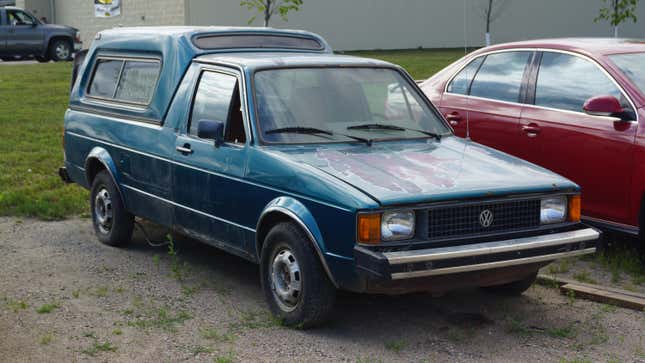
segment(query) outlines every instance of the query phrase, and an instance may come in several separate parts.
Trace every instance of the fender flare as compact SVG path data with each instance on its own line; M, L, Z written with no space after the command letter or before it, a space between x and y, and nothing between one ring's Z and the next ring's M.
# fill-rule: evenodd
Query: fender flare
M90 163L94 161L100 162L108 172L112 180L115 185L120 197L122 202L125 202L121 191L116 165L114 161L108 151L102 147L96 146L88 154L85 160L84 164L86 181L89 188L91 189L92 185L92 181L90 177Z
M338 288L338 285L326 261L324 251L326 251L322 235L314 218L310 211L299 201L291 197L282 196L274 199L266 205L261 213L256 226L256 236L255 247L258 260L261 261L261 250L260 246L264 242L259 239L259 232L262 225L267 216L278 213L291 220L301 227L308 237L314 248L317 254L325 272L334 286Z

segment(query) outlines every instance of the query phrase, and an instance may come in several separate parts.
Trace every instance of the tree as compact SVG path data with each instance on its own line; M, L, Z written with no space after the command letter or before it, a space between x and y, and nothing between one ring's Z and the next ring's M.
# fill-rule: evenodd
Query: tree
M244 6L249 10L255 10L263 16L264 20L264 26L268 28L271 17L275 14L278 13L283 20L288 21L287 16L290 11L298 11L303 3L303 0L242 0L239 6ZM250 24L256 19L257 15L250 17L248 23Z
M490 34L491 23L495 21L499 17L502 12L504 7L507 3L506 0L487 0L487 5L484 9L484 14L486 22L485 45L490 47L491 43L491 39Z
M594 20L596 22L603 20L609 21L613 27L614 33L614 37L618 37L618 26L626 21L631 19L635 24L637 20L636 11L639 0L602 0L605 6L600 9L599 14Z

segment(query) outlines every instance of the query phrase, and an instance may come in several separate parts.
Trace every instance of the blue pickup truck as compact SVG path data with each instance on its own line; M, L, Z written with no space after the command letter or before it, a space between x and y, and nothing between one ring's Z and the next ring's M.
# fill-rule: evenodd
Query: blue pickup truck
M39 62L56 61L66 61L71 59L73 55L83 47L78 29L63 25L45 23L26 10L10 6L0 7L0 59L8 61L20 58L35 57Z
M580 188L567 179L522 160L458 137L402 68L383 61L334 54L323 38L309 32L251 28L142 27L113 29L99 33L76 73L64 127L65 166L58 171L63 179L89 188L93 224L98 240L111 246L125 245L131 238L135 216L150 220L259 264L263 290L271 311L288 325L311 326L323 321L331 313L337 288L356 292L397 294L418 291L442 292L472 285L505 294L521 294L534 282L538 269L554 259L593 253L600 233L580 223Z

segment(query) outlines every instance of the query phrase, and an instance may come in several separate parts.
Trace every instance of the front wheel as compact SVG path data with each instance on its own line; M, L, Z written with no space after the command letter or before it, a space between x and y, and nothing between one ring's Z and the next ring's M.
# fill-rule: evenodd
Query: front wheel
M133 230L134 222L134 216L126 211L117 188L111 177L107 171L103 170L98 173L94 179L92 185L90 199L91 210L94 229L97 237L102 243L112 246L123 246L130 242Z
M537 276L537 272L536 272L528 276L523 279L509 283L501 285L488 286L484 287L486 291L500 295L511 296L518 296L522 295L525 291L529 289L536 280Z
M67 61L71 59L72 55L72 46L70 42L66 40L55 40L51 45L49 51L49 58L56 62L63 61Z
M312 243L299 227L292 223L284 222L273 227L266 237L262 250L261 263L261 281L263 290L271 312L286 325L304 328L315 326L325 321L333 309L336 291L334 286L328 278L314 249Z

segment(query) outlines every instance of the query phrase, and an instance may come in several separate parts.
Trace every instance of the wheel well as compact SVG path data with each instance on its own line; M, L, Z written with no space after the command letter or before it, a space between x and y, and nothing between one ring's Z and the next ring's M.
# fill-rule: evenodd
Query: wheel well
M96 158L92 158L87 162L86 169L86 176L89 188L90 187L91 188L94 179L99 172L103 170L107 170L104 164Z
M276 225L281 222L295 222L290 217L285 214L278 211L273 211L263 216L261 222L256 231L256 249L258 260L259 261L261 257L261 253L264 241L267 235L271 229Z
M52 45L55 41L60 40L67 41L71 46L73 43L73 42L71 38L64 36L53 36L49 41L47 47L47 52L48 54L50 50Z

